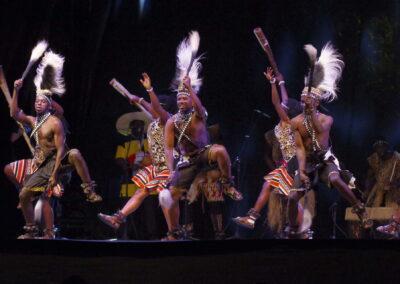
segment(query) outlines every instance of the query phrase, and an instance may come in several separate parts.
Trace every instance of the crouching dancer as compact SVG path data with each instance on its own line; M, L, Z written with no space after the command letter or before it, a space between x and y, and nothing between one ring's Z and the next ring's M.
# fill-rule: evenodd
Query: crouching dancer
M218 166L221 172L220 182L224 188L225 192L236 200L242 200L242 195L233 186L233 181L231 175L231 163L230 158L224 146L220 145L210 145L206 125L206 117L205 110L196 94L191 86L189 77L185 77L177 95L178 113L169 119L166 125L165 134L165 148L168 168L171 172L169 178L171 180L169 189L172 196L172 204L169 209L169 215L171 228L165 240L173 240L182 238L182 233L179 223L179 201L183 193L188 191L197 174ZM173 150L175 144L182 158L174 170L173 165Z
M63 80L61 76L64 58L59 55L49 51L44 56L41 63L37 69L37 74L34 81L36 88L36 96L35 105L36 117L26 115L18 106L18 94L23 82L21 79L15 81L13 95L10 107L10 113L13 118L18 121L29 126L33 129L31 135L34 139L36 143L36 148L34 160L35 165L33 173L26 176L22 189L19 196L22 211L25 219L26 225L24 226L25 234L19 236L20 239L35 238L38 234L38 228L34 222L34 214L32 200L39 196L43 202L43 214L45 226L43 233L43 238L54 238L56 230L54 227L53 214L50 204L50 197L62 188L57 185L61 175L74 168L76 169L83 182L82 187L88 201L93 202L101 201L102 199L95 191L95 182L91 180L86 163L79 151L75 149L68 150L65 143L65 136L63 124L59 118L51 114L50 110L52 101L52 94L62 95L65 91Z
M337 98L336 91L336 83L340 79L342 70L344 64L339 53L328 43L322 50L320 57L317 62L317 51L312 45L306 45L305 48L309 55L311 60L311 70L306 80L306 86L303 90L301 96L301 102L303 109L303 113L292 119L291 123L296 145L296 154L299 168L295 177L293 187L289 194L288 206L289 226L287 230L289 238L297 238L299 234L297 221L298 209L298 200L304 195L305 191L311 188L318 180L323 182L329 186L335 187L339 192L353 207L353 212L358 215L362 227L369 228L372 226L372 220L368 218L364 205L356 198L351 189L354 180L344 176L342 180L340 166L338 160L331 151L330 144L330 131L333 124L333 117L320 113L317 109L321 101L325 101L330 102ZM344 179L349 179L345 183Z
M150 77L145 73L143 73L143 79L140 80L143 86L150 95L151 104L133 94L125 94L129 99L132 104L136 103L140 104L157 119L150 123L147 133L147 138L149 142L149 147L152 164L139 171L131 180L138 186L138 189L121 210L112 215L107 215L100 212L97 217L103 222L113 228L118 229L125 221L127 216L137 210L140 206L145 198L153 191L162 191L167 184L167 180L169 176L169 172L166 163L164 145L164 128L166 123L170 116L170 112L174 113L172 109L176 109L175 99L168 96L164 96L159 99L155 93L151 83ZM169 231L170 227L167 208L161 207L166 218ZM161 105L160 101L162 99L164 107Z

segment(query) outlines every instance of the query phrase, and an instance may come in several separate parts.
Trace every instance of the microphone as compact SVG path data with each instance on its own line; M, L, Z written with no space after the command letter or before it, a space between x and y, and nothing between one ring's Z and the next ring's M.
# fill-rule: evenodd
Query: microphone
M253 111L267 118L272 118L267 114L258 109L253 109Z

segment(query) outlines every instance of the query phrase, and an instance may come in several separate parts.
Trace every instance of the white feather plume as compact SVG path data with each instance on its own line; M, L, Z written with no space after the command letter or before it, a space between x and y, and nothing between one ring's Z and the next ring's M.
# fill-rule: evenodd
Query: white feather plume
M177 91L179 86L182 82L183 79L187 74L190 78L192 87L197 94L202 84L202 78L199 78L199 74L201 70L202 66L199 59L202 59L202 55L196 57L198 50L200 41L200 37L197 31L190 32L188 37L183 40L179 45L177 49L176 68L176 72L175 77L172 82L171 87L174 91Z
M330 102L337 99L337 84L341 77L344 64L341 54L336 50L329 41L323 48L316 64L322 66L324 75L323 76L322 82L317 85L317 89L318 88L324 91L321 99L324 101Z
M304 47L304 49L308 55L310 59L311 62L315 63L317 58L317 50L314 46L310 44L306 44Z
M39 41L32 51L30 59L30 61L35 61L39 59L46 50L48 46L48 42L44 40L40 41Z
M47 51L36 71L36 75L34 79L34 83L36 87L37 92L45 90L49 90L52 94L56 94L61 97L65 92L65 87L64 80L62 76L63 67L64 61L64 57L51 51Z

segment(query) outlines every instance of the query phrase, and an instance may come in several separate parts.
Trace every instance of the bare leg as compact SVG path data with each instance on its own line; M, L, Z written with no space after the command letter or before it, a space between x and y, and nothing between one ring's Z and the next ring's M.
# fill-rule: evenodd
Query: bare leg
M172 230L170 218L169 214L169 210L166 208L162 206L161 208L163 212L167 225L169 231L171 231Z
M179 201L182 195L182 193L178 190L177 190L172 187L171 188L171 193L173 201L172 207L168 209L170 220L170 225L172 230L176 230L180 228L179 220L180 214L179 205Z
M361 201L357 199L351 190L348 186L340 177L338 173L334 173L329 176L329 180L334 187L338 189L339 193L353 206L352 212L356 214L360 220L361 226L366 229L371 228L373 225L373 221L369 218L364 205Z
M218 166L221 172L221 176L230 180L231 178L231 161L229 156L224 146L220 145L216 145L212 147L210 155L210 160L218 163Z
M222 218L222 214L219 214L211 213L210 216L212 222L213 228L215 233L221 233L223 230Z
M32 191L22 190L19 195L20 205L21 203L21 209L25 219L26 225L34 225L34 211L32 203L32 198L34 197L34 193Z
M334 173L329 176L329 180L330 182L339 192L351 205L355 205L360 203L360 202L355 196L351 190L348 186L340 177L338 173Z
M269 181L265 181L262 187L262 189L255 204L253 208L255 211L259 213L266 204L268 201L273 188L268 182Z
M301 198L304 194L304 192L297 192L293 191L289 193L288 200L288 214L289 226L294 229L295 228L298 226L298 209L299 211L298 203Z
M237 224L243 227L250 229L254 229L256 220L260 217L260 212L264 206L265 206L268 201L273 188L266 180L263 185L262 189L254 206L254 208L252 208L248 211L247 216L243 217L239 217L233 218L233 221Z
M217 226L216 228L217 232L222 232L223 230L223 221L222 214L216 214L216 222L217 220L216 224Z
M54 216L52 208L50 204L50 199L47 197L43 197L42 200L42 209L43 219L45 224L45 228L49 230L51 230L53 229L54 221Z
M139 208L143 201L149 194L147 191L142 188L139 188L133 196L132 196L121 210L117 212L113 215L107 215L102 213L98 213L97 215L100 220L114 229L118 229L121 225L121 224L125 222L127 216L135 211Z
M139 208L143 201L149 194L147 191L142 188L139 188L135 193L128 201L125 205L121 210L120 212L124 215L126 216L137 210Z
M73 165L81 179L83 183L88 183L92 180L91 179L88 168L86 162L78 149L73 149L69 151L68 159L69 163Z
M95 183L91 178L89 172L86 162L78 149L73 149L69 151L68 159L69 163L73 165L81 179L83 183L82 184L83 190L84 192L87 196L87 201L93 203L102 201L102 197L96 193L95 188L96 184Z

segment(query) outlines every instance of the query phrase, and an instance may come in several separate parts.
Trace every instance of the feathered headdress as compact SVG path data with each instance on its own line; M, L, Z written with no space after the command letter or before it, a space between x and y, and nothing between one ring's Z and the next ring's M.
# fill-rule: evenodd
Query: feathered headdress
M36 71L36 75L34 79L34 83L36 87L36 92L37 96L43 96L47 98L49 102L53 94L55 94L61 97L65 92L65 87L64 80L62 76L63 67L64 61L64 57L51 51L46 52L41 62Z
M199 74L201 70L202 66L199 59L202 59L202 55L196 57L198 50L200 41L200 37L198 31L191 31L188 37L183 40L179 45L177 49L176 62L176 73L171 85L171 90L178 92L177 95L183 94L188 95L190 94L182 82L185 76L189 76L193 90L197 93L202 85L202 78L199 78Z
M344 67L344 63L341 59L342 57L340 53L328 42L322 49L320 56L317 61L317 49L313 46L309 44L304 46L304 48L310 59L310 69L309 73L305 78L305 87L302 92L302 96L309 96L322 101L331 102L337 98L337 83L340 79Z

